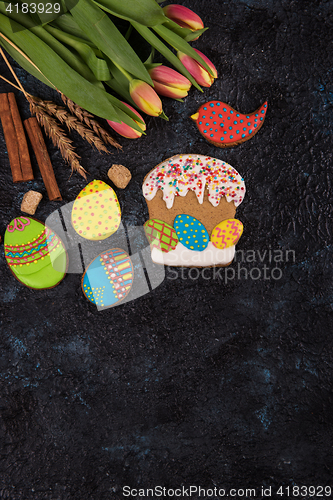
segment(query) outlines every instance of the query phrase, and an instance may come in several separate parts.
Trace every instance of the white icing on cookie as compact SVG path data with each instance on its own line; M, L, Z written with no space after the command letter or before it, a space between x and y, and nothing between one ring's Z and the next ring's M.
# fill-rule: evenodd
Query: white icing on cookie
M202 204L206 185L208 189L208 198L213 207L217 207L223 195L229 203L233 201L236 207L242 202L246 191L244 181L240 175L232 166L221 160L201 155L188 154L173 156L156 167L147 177L143 185L143 195L148 200L152 200L156 194L158 189L163 190L163 198L168 209L173 206L175 196L186 196L189 190L194 191L200 204Z
M235 253L235 245L222 250L214 246L212 242L209 242L207 248L202 251L195 251L187 249L187 248L179 242L176 248L166 253L154 247L151 254L153 262L159 264L163 264L167 266L202 267L207 267L217 265L224 265L228 264L233 260Z

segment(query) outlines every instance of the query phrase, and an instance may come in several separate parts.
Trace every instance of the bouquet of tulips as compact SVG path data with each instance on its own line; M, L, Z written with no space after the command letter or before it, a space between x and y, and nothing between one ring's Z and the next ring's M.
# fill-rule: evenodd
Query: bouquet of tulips
M45 84L56 89L85 110L107 120L111 127L123 136L131 138L140 137L145 129L145 122L137 110L152 116L160 116L166 119L159 95L179 99L186 96L192 84L201 91L201 86L209 87L217 76L215 67L204 54L190 46L188 42L197 39L205 30L202 20L191 10L180 5L169 5L163 8L154 0L62 0L57 11L46 13L30 8L34 3L11 4L0 0L0 45L26 70ZM152 54L143 62L130 43L133 30L138 33L143 44L149 44ZM175 69L153 62L154 51L159 52ZM122 33L117 25L121 23ZM113 93L120 96L119 100Z

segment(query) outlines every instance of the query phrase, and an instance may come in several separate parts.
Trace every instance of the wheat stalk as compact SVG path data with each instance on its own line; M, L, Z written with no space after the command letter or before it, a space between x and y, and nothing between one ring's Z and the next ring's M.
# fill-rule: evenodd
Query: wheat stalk
M101 126L98 121L94 119L94 116L82 108L64 95L65 94L60 93L63 101L65 105L69 108L70 112L74 115L83 123L88 127L93 130L96 135L106 144L110 144L118 149L122 149L122 146Z
M123 149L120 145L94 118L91 114L77 105L58 91L61 95L64 102L70 110L72 114L71 116L64 107L58 106L50 101L44 101L26 92L0 46L0 53L18 85L18 87L0 74L0 78L23 92L30 105L31 113L35 115L37 120L51 139L54 145L59 148L62 156L71 166L72 171L78 171L86 180L86 170L81 166L79 161L80 157L75 151L71 141L66 135L64 131L59 125L52 115L56 117L61 123L65 123L70 130L75 130L89 143L94 146L99 150L109 154L109 152L103 143L112 145L118 149ZM15 45L11 42L0 32L1 36L5 39L39 71L39 68Z
M38 98L34 97L35 103L43 107L48 114L56 117L59 121L67 126L69 130L74 130L84 139L93 146L95 146L98 151L103 152L110 154L110 153L104 145L100 138L93 133L86 125L82 123L74 116L69 113L65 108L54 103L50 101L45 101Z
M58 147L63 158L70 164L72 171L76 171L86 179L86 170L81 166L79 161L80 157L74 150L71 140L66 135L62 128L59 126L57 121L45 111L44 107L39 103L39 99L27 94L26 96L30 106L31 113L35 115L37 120L44 129L46 133L51 139L54 145Z

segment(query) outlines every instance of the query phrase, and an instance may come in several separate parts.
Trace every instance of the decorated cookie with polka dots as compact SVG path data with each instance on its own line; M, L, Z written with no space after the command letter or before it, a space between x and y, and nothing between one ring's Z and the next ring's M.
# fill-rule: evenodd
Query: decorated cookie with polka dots
M267 108L267 101L255 111L249 114L242 114L225 103L218 101L211 101L204 104L199 108L198 112L190 117L195 121L200 132L206 140L218 147L231 147L243 143L255 135L263 125L265 119Z
M85 239L92 240L104 240L117 231L121 220L121 211L117 196L113 189L103 181L99 180L94 180L87 185L79 194L75 200L72 210L72 224L76 232Z
M196 251L202 252L207 248L209 241L209 235L206 229L202 223L195 218L189 215L185 214L180 214L175 218L174 225L175 230L178 238L182 245L191 250Z

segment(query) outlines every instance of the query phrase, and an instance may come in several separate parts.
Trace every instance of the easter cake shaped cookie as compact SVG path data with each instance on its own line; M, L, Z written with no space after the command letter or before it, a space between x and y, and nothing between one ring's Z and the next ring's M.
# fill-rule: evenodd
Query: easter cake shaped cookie
M143 194L147 203L150 219L143 225L151 248L152 259L155 263L173 266L197 267L226 266L232 262L235 252L235 246L243 231L243 224L235 218L236 209L244 199L246 189L244 181L240 175L232 166L225 162L212 157L192 154L175 155L164 161L147 174L143 182Z
M28 287L36 289L43 289L55 287L65 276L67 269L67 254L62 242L57 235L40 221L27 217L19 217L12 220L7 227L4 239L5 258L10 269L14 275L20 282Z

